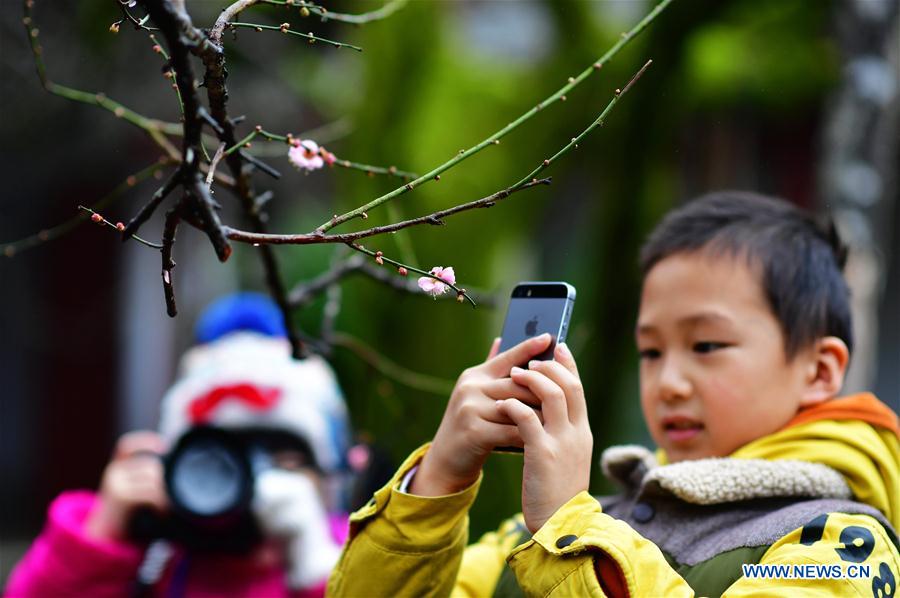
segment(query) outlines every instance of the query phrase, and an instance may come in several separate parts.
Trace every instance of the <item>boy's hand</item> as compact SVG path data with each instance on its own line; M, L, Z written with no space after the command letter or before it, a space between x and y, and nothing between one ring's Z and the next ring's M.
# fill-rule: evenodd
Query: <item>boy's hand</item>
M118 441L113 458L104 470L97 503L91 512L85 524L87 534L96 538L120 540L125 538L130 519L135 509L147 505L163 512L169 506L164 484L163 465L158 456L166 451L164 440L156 433L149 431L135 431L123 435Z
M513 397L525 409L531 410L524 403L538 405L542 402L529 390L509 378L511 369L546 350L551 341L550 335L545 334L525 341L497 356L499 339L495 340L487 361L464 371L459 378L450 398L443 418L429 451L424 457L409 489L410 493L425 496L437 496L455 493L468 487L477 480L485 460L496 446L524 446L516 425L496 408L496 401Z
M524 444L524 461L522 507L526 525L533 534L563 505L580 492L588 489L592 456L592 436L588 421L585 397L574 359L564 343L556 347L554 361L531 361L528 370L512 368L512 381L528 388L539 398L542 406L543 425L533 409L515 399L498 401L496 407L498 412L515 422Z

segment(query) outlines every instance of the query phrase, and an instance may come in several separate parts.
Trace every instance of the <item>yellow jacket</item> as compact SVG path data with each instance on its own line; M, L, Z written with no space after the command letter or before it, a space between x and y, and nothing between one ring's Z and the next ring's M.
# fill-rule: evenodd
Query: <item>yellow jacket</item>
M787 596L826 595L894 596L900 577L900 554L891 527L900 524L900 449L895 416L869 394L831 402L879 413L879 418L835 412L833 404L810 417L808 412L787 428L742 447L728 458L659 465L649 452L625 447L606 451L605 473L626 482L625 493L602 503L585 492L570 499L531 538L518 515L468 548L468 513L481 481L460 493L442 497L418 497L398 491L399 481L425 455L427 444L411 454L388 485L376 492L370 503L352 515L350 539L327 587L330 596L481 596L504 595L551 596L691 596L703 594ZM751 570L741 565L768 566Z

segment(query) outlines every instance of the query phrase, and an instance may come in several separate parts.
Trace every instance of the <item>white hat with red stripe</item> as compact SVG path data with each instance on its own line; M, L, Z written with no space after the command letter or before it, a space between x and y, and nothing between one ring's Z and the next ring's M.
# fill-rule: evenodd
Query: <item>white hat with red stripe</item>
M280 314L269 299L257 294L244 294L227 297L212 305L200 320L197 336L206 342L189 350L181 360L178 379L162 399L160 433L171 442L194 425L210 425L227 429L256 428L290 432L304 440L309 445L318 466L326 473L343 468L349 440L346 405L333 371L324 359L316 355L298 361L291 357L289 343L272 322L280 322ZM262 309L264 317L257 317Z

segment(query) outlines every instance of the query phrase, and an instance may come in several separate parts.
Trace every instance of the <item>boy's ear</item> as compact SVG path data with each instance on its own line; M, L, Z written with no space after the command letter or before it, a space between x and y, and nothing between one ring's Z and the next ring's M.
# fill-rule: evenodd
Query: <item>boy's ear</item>
M840 392L849 360L849 350L844 341L837 337L828 336L819 339L810 351L808 368L806 376L806 386L800 403L800 407L809 407L823 402L833 398Z

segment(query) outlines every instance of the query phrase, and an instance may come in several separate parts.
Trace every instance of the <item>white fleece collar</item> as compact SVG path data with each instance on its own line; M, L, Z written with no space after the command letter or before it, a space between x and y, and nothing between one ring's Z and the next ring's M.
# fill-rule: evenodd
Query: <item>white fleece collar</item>
M661 466L650 450L636 445L624 445L608 448L601 457L601 466L606 476L631 490L638 490L642 493L658 493L671 494L689 503L707 505L775 497L845 498L852 498L852 493L842 475L833 469L821 464L792 460L781 460L714 458L687 461Z

